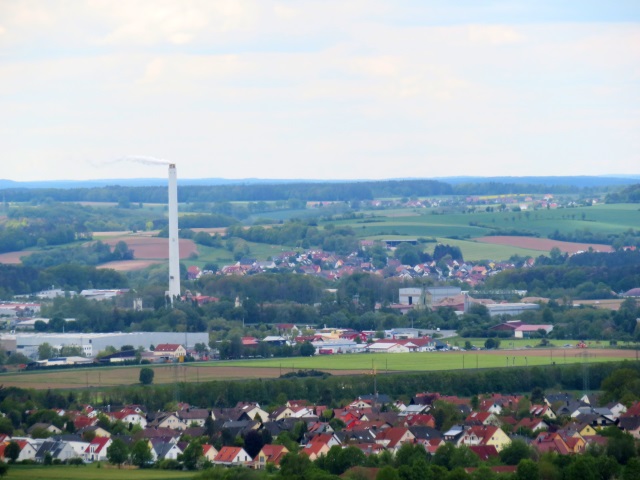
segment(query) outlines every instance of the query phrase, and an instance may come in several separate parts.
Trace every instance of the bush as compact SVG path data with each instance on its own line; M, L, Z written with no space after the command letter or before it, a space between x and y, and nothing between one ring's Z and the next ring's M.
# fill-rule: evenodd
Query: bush
M149 385L153 383L153 381L155 373L153 369L148 367L145 367L140 370L139 379L140 383L144 385Z
M164 459L166 460L162 460L159 464L159 468L165 470L180 470L182 469L182 465L177 460L169 459Z

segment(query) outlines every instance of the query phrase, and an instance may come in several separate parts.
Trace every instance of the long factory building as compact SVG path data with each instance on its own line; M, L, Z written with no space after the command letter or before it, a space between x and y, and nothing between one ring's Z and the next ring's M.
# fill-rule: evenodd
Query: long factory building
M179 344L187 348L193 348L196 343L203 343L208 346L209 338L208 333L204 332L198 333L172 332L135 332L127 333L116 332L112 333L18 333L0 336L0 347L9 353L20 353L32 358L37 358L39 346L45 342L58 349L64 346L77 346L81 347L86 357L93 357L110 346L114 347L118 350L125 345L130 345L135 349L142 347L147 350L152 346L166 343Z

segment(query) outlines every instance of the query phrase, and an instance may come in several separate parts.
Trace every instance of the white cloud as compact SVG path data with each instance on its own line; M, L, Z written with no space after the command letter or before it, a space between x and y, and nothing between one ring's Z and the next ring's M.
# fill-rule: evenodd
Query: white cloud
M435 9L409 11L389 1L326 2L202 1L92 1L87 3L53 1L47 2L5 2L1 4L3 60L0 64L0 140L8 158L17 159L2 174L10 179L93 175L82 159L108 159L132 152L179 160L181 176L344 178L465 174L574 174L577 161L585 173L603 173L603 167L638 172L640 144L633 132L639 131L640 26L635 23L507 23L437 21L456 13L443 2ZM142 176L146 170L127 169L98 175ZM69 160L73 168L58 167ZM602 166L602 157L614 159Z

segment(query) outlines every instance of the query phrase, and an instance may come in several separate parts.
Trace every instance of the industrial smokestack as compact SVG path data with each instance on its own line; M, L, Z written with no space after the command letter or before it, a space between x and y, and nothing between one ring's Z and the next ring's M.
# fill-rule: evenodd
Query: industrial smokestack
M176 297L180 297L181 290L180 285L179 245L178 230L178 209L177 186L177 174L175 164L169 164L168 193L169 238L169 294L172 304Z

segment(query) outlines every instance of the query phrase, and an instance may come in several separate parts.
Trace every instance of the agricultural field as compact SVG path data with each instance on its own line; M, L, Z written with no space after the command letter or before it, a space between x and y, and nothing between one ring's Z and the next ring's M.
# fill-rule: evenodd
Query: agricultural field
M10 480L71 480L75 479L82 480L128 480L134 478L138 480L163 480L186 479L194 478L196 474L192 472L185 472L151 469L124 468L120 469L105 463L96 463L80 466L46 466L20 465L12 465L4 478Z
M461 247L465 260L504 260L515 254L536 256L549 251L556 245L564 251L586 250L591 245L568 242L554 243L545 237L557 231L570 234L576 230L588 230L594 233L611 233L618 234L640 225L640 210L636 204L603 204L589 207L566 208L550 210L536 210L517 212L485 212L480 206L475 213L453 213L435 214L435 209L376 210L368 217L336 221L336 225L351 226L359 237L369 239L408 237L413 238L436 238L440 241ZM529 232L540 237L492 237L487 234L497 229ZM591 244L596 249L609 248ZM481 243L492 246L483 247Z
M626 358L636 360L636 350L549 348L523 349L461 352L457 351L384 354L349 354L306 357L237 360L150 366L155 371L154 384L164 384L180 382L201 382L215 380L236 380L260 378L274 378L291 371L314 369L328 372L334 375L368 374L375 370L379 372L415 372L477 368L497 368L502 367L525 366L580 363L619 361ZM45 371L35 371L0 374L0 383L6 387L13 386L23 388L43 389L56 388L97 388L139 384L140 366L124 366L126 367L91 368ZM476 344L483 345L484 339Z
M624 358L636 358L636 351L587 349L583 350L565 349L525 349L521 350L501 350L470 352L436 352L381 354L350 354L276 359L246 360L234 362L224 362L228 366L259 368L281 368L284 373L301 369L314 369L332 372L337 372L342 370L357 371L368 373L374 371L411 372L460 369L467 368L495 368L509 366L526 366L575 363L619 361Z
M486 243L482 243L476 239L462 240L443 237L435 237L436 242L428 243L424 246L426 251L431 252L437 243L441 243L459 247L463 253L464 259L471 261L476 261L492 259L507 259L514 255L523 256L539 256L542 252L538 250L523 248L517 246ZM370 239L400 239L403 237L391 236L378 236Z
M542 238L519 236L491 236L478 238L476 241L494 245L506 246L523 247L528 249L549 252L552 248L557 248L562 252L571 254L582 251L587 251L590 249L597 252L605 252L609 253L614 251L612 246L606 245L570 242L554 240L546 238Z
M396 238L432 238L461 248L464 258L472 261L485 260L505 260L514 255L535 256L546 253L555 245L568 252L588 249L589 244L555 243L546 237L554 232L568 233L586 229L594 233L618 234L640 225L640 210L636 204L604 204L588 207L565 208L549 210L544 209L516 212L487 212L479 205L473 213L456 213L453 208L396 208L385 210L362 210L363 217L319 222L320 228L329 223L339 226L350 226L359 238L365 239ZM167 259L166 239L147 236L152 232L133 234L129 232L96 232L94 238L113 245L123 239L135 252L136 263L128 262L102 265L122 271L140 269ZM181 243L181 257L187 266L195 265L202 267L207 263L228 264L234 261L232 253L224 248L209 248L195 245L192 241L183 239ZM318 218L336 213L336 208L330 206L321 208L311 206L301 210L286 210L256 214L243 221L247 225L258 219L269 219L274 222L286 221L292 218ZM263 260L291 246L250 243L250 256ZM26 250L0 254L0 263L19 263L20 257L32 252ZM146 205L134 211L138 213L146 211L153 215L163 214L164 205ZM539 236L488 236L497 230L512 232L528 232ZM225 229L210 229L222 234ZM594 249L610 248L594 245Z

